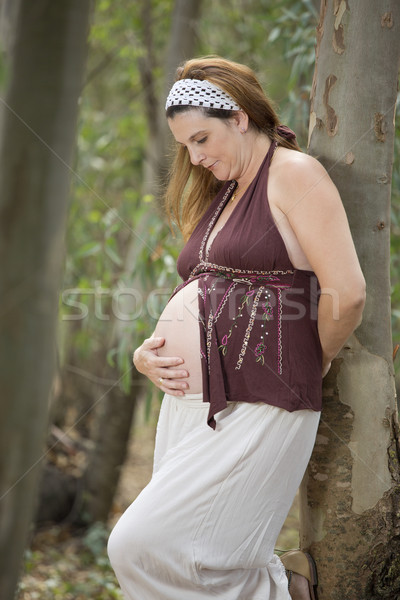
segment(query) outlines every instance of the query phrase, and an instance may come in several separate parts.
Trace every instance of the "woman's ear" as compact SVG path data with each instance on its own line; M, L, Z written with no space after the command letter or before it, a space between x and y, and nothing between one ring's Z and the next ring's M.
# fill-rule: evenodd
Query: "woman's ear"
M235 124L238 128L241 134L242 133L243 134L247 132L249 123L249 119L247 114L243 111L236 111L233 116L232 118Z

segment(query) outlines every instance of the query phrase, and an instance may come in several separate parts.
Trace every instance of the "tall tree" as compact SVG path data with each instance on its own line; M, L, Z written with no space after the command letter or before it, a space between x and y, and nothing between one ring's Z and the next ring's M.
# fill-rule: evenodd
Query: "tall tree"
M168 166L166 158L169 131L165 117L164 100L173 82L175 71L178 65L185 60L191 58L198 41L196 26L199 19L202 1L198 0L175 0L171 23L170 35L163 68L164 73L161 100L155 93L156 82L154 72L149 74L149 68L145 69L143 65L151 66L151 36L147 33L147 62L142 61L142 80L146 90L147 118L149 129L149 136L146 153L146 160L144 172L144 193L149 193L159 197L160 183L165 175L165 171ZM143 19L144 24L149 22L148 17ZM148 15L148 7L143 14ZM148 31L148 25L144 30Z
M348 341L335 361L324 383L324 406L315 448L303 485L301 508L301 545L310 549L318 563L320 578L320 600L363 600L400 597L399 535L400 519L400 485L398 423L395 399L390 310L389 252L390 193L394 138L394 123L400 51L400 3L396 0L322 0L319 26L317 32L316 64L311 100L309 151L324 164L339 190L346 209L358 253L367 282L367 301L362 324Z
M119 479L120 471L126 456L127 448L138 392L138 374L133 372L129 394L115 384L105 396L99 406L96 417L93 451L90 455L84 478L85 512L90 521L105 521L108 516ZM145 93L149 137L146 154L147 158L144 169L143 194L152 194L159 198L159 186L166 164L166 150L167 140L163 101L165 94L160 95L157 91L154 69L155 65L153 41L151 26L151 2L143 0L143 35L145 52L140 64L142 80ZM172 16L170 30L170 42L165 56L163 85L167 88L172 78L174 68L183 60L191 56L195 49L196 40L195 27L201 4L200 0L176 0ZM127 249L124 267L124 271L131 288L142 291L141 278L130 275L136 271L139 254L143 252L143 244L148 234L149 224L154 217L149 210L143 217ZM123 352L131 356L134 343L131 330L126 328L126 322L113 318L110 346L119 345ZM131 296L127 295L121 303L120 307L122 314L129 314ZM155 250L147 243L149 249L152 254Z
M90 7L90 0L18 0L13 2L12 11L5 11L10 18L10 55L7 92L1 99L0 164L0 353L1 406L0 439L0 597L5 600L12 600L34 505L37 480L47 422L47 409L53 375L59 286L64 252L63 242L67 209L70 168L85 59Z

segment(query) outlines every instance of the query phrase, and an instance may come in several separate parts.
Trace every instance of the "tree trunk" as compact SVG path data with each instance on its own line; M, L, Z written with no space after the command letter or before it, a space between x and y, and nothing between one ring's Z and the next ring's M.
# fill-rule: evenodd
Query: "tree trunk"
M394 139L394 120L400 50L400 5L398 0L322 0L320 24L317 29L316 65L311 100L309 151L323 163L339 190L345 206L367 285L367 301L362 323L346 344L324 381L324 406L315 448L301 491L301 546L309 549L317 561L320 579L319 600L365 600L383 598L393 600L400 597L400 487L398 424L395 398L390 311L389 245L390 194Z
M134 412L140 389L141 376L133 369L130 395L124 393L115 385L101 401L100 409L96 414L94 445L85 474L83 490L85 501L84 511L89 521L106 521L118 483L122 466L125 460ZM160 178L165 169L166 145L165 119L163 102L165 97L158 99L157 107L151 70L152 60L150 59L142 64L142 73L145 73L145 81L148 92L147 103L153 107L153 113L148 114L149 138L147 155L148 159L144 168L143 194L152 193L158 197ZM166 58L166 69L168 85L173 75L171 65L177 66L183 59L188 57L193 53L196 41L193 29L201 4L201 0L176 0L171 27L171 41ZM148 230L146 222L142 222L136 227L137 237L133 238L127 251L124 267L125 274L135 273L137 257L140 252ZM126 323L114 317L110 346L117 346L126 336ZM120 309L123 314L130 314L130 296L121 297ZM134 289L142 290L139 278L124 276L124 280L130 280L130 286ZM127 352L132 352L135 346L135 340L129 339L125 345ZM149 27L151 20L147 6L145 17L145 27ZM148 30L144 37L151 44L152 35ZM153 54L151 45L146 50L150 58ZM181 41L177 47L176 40Z
M90 3L86 0L20 0L14 3L7 94L1 101L0 164L0 355L1 406L0 429L0 597L4 600L12 600L35 502L35 495L47 423L47 408L54 368L59 285L64 254L63 242L66 218L71 156L73 151L79 98L85 61Z
M171 26L171 30L164 68L165 75L163 88L165 92L156 107L149 96L146 103L153 108L153 113L148 115L149 135L144 172L144 187L143 192L147 194L153 194L157 199L160 195L160 186L165 179L168 166L166 158L169 134L169 130L165 116L164 102L174 80L175 71L180 63L192 57L197 41L196 24L200 15L202 0L175 0ZM144 78L143 84L149 89L153 89Z

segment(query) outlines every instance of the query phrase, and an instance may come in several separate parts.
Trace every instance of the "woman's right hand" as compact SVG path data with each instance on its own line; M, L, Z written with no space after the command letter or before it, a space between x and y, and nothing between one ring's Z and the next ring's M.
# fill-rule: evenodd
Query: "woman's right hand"
M182 358L178 357L162 357L158 356L157 349L164 345L165 339L161 337L152 337L145 340L140 347L135 350L133 357L133 363L137 370L148 378L165 393L175 396L182 396L188 388L188 383L183 379L188 378L189 374L186 369L179 368L184 362Z

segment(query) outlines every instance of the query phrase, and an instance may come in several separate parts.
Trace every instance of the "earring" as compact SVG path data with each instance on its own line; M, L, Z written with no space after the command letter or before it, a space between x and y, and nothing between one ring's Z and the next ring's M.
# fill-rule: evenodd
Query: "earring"
M246 133L246 129L243 127L240 128L241 133Z

